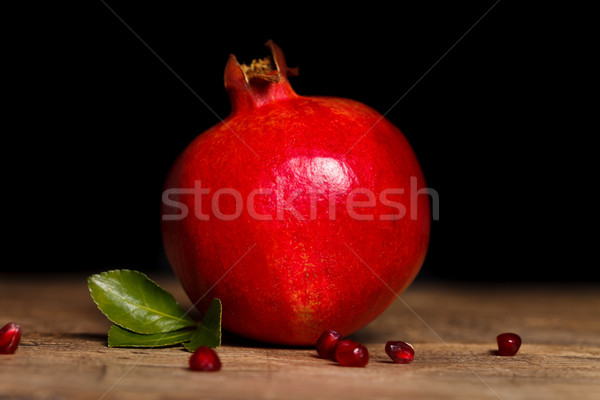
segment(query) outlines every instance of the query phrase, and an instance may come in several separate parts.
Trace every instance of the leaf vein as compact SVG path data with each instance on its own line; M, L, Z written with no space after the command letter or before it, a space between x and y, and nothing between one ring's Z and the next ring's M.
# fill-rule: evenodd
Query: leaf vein
M116 292L110 289L110 287L105 287L104 290L109 293L113 294L116 297L127 303L137 307L156 314L161 315L170 319L171 319L188 323L190 320L168 314L152 308L146 307L140 304L135 303L126 298L121 296Z

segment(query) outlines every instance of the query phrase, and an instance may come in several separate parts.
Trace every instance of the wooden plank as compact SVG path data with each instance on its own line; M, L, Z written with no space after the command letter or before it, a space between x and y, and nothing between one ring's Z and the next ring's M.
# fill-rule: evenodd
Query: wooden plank
M270 398L303 399L356 399L375 398L438 399L600 399L600 291L598 286L534 285L490 286L435 284L418 281L377 320L353 336L369 348L372 360L366 368L348 368L317 358L313 348L280 348L224 336L224 344L218 351L223 363L222 372L200 373L187 370L188 353L179 348L151 349L107 349L106 334L110 324L91 302L84 277L27 277L1 276L0 281L0 323L15 321L24 328L22 344L15 355L0 355L0 398L69 399L179 399L195 398L232 399ZM383 350L386 340L407 340L416 347L415 362L405 365L392 364ZM522 336L524 344L516 357L500 357L493 354L496 334L513 330ZM152 277L173 293L185 308L191 304L171 276Z

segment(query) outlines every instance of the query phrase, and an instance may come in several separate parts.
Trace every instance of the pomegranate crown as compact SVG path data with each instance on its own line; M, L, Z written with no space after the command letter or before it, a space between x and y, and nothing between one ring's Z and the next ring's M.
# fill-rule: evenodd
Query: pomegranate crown
M293 98L298 96L293 90L287 78L298 75L298 68L288 68L283 52L271 39L264 44L271 50L271 55L262 59L253 59L250 65L239 63L234 55L230 54L228 62L226 66L224 79L225 87L229 94L233 112L246 108L257 108L272 102Z

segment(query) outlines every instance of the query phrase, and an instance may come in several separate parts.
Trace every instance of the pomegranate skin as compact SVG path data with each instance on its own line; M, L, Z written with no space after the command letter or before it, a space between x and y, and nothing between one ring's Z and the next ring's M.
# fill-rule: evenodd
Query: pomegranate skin
M378 112L359 102L342 98L298 96L291 88L287 79L288 70L280 48L268 41L277 70L248 77L232 55L226 67L225 82L232 104L232 112L228 118L198 136L176 160L166 179L163 195L161 227L165 249L170 263L188 296L202 313L213 298L218 297L223 303L223 329L259 341L285 345L314 346L322 331L333 329L346 336L365 326L380 314L415 278L425 258L430 232L430 205L422 172L414 152L401 132ZM358 202L349 208L349 199ZM278 81L270 80L276 74Z

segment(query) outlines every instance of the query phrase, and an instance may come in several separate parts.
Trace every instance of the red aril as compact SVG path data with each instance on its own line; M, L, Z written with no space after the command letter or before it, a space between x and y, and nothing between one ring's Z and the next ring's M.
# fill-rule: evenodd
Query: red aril
M198 371L219 371L221 368L221 363L220 359L217 354L212 348L205 346L199 346L189 358L189 366L191 370Z
M367 348L363 345L355 341L349 339L345 339L338 342L335 351L335 358L342 366L359 367L363 367L367 365L369 361L369 354Z
M19 345L21 337L22 331L20 326L12 322L5 325L5 326L0 329L0 354L13 354L17 349Z
M334 330L327 330L321 335L317 341L316 345L316 349L318 354L320 358L329 359L335 359L335 350L338 343L341 338L341 334Z
M514 333L504 333L497 336L498 354L502 356L514 356L518 351L521 345L521 340L520 336Z
M413 361L414 357L414 349L412 345L406 342L402 341L388 341L385 346L385 350L387 355L391 358L394 363L409 363Z
M334 326L344 337L365 326L385 310L416 276L425 258L430 232L430 205L422 172L414 152L401 132L378 112L359 102L342 98L300 96L294 92L288 80L289 70L281 49L269 40L272 56L245 67L231 55L225 70L225 86L232 102L232 112L226 119L198 136L176 160L165 182L161 214L164 245L170 263L190 299L203 312L214 297L221 299L223 306L223 329L260 341L289 345L314 345L322 332Z

